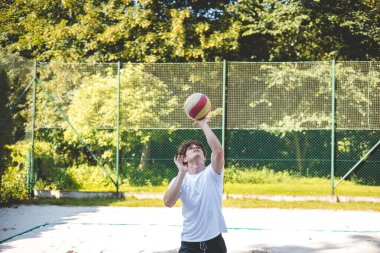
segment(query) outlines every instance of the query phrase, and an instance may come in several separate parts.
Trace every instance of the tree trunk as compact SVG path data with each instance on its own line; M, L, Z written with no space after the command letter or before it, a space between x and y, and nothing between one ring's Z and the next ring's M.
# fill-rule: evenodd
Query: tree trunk
M151 146L149 141L145 143L144 144L142 151L139 165L138 169L141 171L145 170L149 165L149 160L151 152Z

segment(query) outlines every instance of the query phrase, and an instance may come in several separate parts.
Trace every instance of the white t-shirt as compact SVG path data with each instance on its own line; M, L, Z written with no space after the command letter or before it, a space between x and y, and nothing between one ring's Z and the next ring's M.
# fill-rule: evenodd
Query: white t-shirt
M210 164L205 169L205 170L197 174L186 174L181 188L180 197L182 204L182 212L184 219L183 224L183 228L181 236L181 241L194 242L199 242L206 241L215 237L221 233L227 232L227 229L222 211L222 197L224 172L219 175L214 170Z

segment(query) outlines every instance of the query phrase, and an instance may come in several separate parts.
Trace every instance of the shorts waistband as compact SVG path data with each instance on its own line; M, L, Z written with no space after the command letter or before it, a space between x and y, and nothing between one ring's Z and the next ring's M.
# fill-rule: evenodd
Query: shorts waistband
M195 244L204 243L208 243L212 241L217 240L222 237L222 234L220 234L215 237L211 239L204 241L193 242L181 241L187 244Z

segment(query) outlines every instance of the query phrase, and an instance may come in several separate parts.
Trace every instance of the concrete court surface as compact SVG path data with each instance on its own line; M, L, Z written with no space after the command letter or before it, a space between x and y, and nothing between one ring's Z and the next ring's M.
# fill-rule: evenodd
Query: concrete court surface
M0 208L0 252L18 253L37 252L89 253L124 252L130 253L145 252L157 252L168 253L177 252L179 246L182 218L180 208L161 208L99 207L42 206L30 205L22 205L17 207ZM314 253L318 252L345 253L380 253L380 213L369 211L340 211L314 210L250 209L224 208L224 214L229 231L223 235L229 252L280 253Z

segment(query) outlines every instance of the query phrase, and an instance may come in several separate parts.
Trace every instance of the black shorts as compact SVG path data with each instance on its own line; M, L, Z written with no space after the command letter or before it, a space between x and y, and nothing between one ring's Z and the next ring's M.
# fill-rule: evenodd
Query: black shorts
M222 234L220 234L214 238L207 241L201 242L191 242L181 241L181 246L178 252L179 253L225 253L228 251L227 250L224 239L223 240Z

